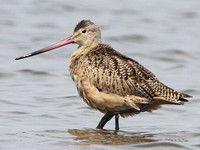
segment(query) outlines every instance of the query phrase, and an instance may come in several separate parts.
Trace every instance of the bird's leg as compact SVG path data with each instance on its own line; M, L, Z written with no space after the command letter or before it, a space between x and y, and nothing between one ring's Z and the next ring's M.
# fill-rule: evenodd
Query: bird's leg
M104 115L96 128L99 129L103 129L103 128L108 121L115 115L115 126L116 130L119 130L119 114L132 113L137 112L141 112L135 109L127 109L129 110L124 110L113 112L108 112Z
M116 114L115 117L115 129L118 130L119 130L119 114Z
M115 115L115 112L107 112L102 118L101 120L96 128L99 129L103 129L103 128L108 121Z

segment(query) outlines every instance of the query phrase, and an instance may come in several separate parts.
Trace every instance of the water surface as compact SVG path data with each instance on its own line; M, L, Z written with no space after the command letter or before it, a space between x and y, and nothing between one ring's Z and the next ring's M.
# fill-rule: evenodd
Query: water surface
M200 2L197 0L184 0L162 1L129 0L122 3L120 0L100 1L82 1L54 0L50 1L46 0L20 0L6 1L0 0L0 27L1 31L0 38L1 43L0 46L0 80L1 84L0 89L0 149L35 149L39 150L56 149L104 149L108 150L121 149L178 149L200 149L200 113L199 109L200 99L200 82L199 78L200 72L200 45L199 41L200 37ZM76 88L69 75L68 66L70 56L77 47L76 45L71 45L58 49L54 51L19 61L15 61L14 58L44 47L66 38L71 35L76 24L83 19L89 19L98 24L102 30L102 39L103 43L107 43L122 53L127 55L138 61L154 73L161 81L179 91L193 95L189 102L182 106L176 105L164 105L157 110L150 112L146 112L124 119L120 118L120 131L114 131L114 120L111 120L105 127L106 130L96 130L95 128L103 114L95 110L89 108L79 97L77 93Z

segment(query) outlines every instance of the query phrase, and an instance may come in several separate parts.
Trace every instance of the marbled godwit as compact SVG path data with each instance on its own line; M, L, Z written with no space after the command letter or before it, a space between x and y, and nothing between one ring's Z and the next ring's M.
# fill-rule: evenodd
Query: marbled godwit
M126 56L121 54L109 46L101 43L101 33L99 27L89 20L81 20L75 28L73 35L66 39L55 44L15 59L16 60L32 56L66 45L71 43L75 43L79 45L78 49L71 56L69 68L70 74L77 87L78 92L81 98L90 106L95 109L96 109L105 114L97 126L98 129L103 129L104 125L115 115L115 127L117 131L119 127L118 119L119 115L123 117L130 116L135 113L147 110L148 106L151 106L157 103L163 102L175 104L183 104L184 101L188 101L184 98L192 96L178 92L160 82L155 75L136 61Z

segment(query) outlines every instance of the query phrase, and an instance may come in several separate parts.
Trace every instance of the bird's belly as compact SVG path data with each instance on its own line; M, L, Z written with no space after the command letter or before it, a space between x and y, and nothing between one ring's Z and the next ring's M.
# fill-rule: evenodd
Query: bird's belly
M135 102L133 97L128 96L124 97L116 94L110 93L105 93L101 91L98 90L89 80L85 79L79 79L76 77L73 78L75 79L74 81L76 84L78 92L81 98L91 107L100 111L104 113L112 111L118 111L125 110L133 108L139 110L136 103Z
M130 95L123 96L115 93L108 93L104 91L100 91L94 84L94 82L91 78L89 79L87 75L84 74L81 68L82 67L77 66L75 67L70 67L70 74L72 78L75 83L80 97L91 107L100 111L104 113L109 112L125 110L135 108L133 109L139 110L141 110L140 109L137 104L138 103L146 103L146 99L141 98L136 96Z

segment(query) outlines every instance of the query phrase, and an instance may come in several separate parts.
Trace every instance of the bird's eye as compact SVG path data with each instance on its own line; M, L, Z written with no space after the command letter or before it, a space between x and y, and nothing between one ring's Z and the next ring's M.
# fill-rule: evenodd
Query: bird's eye
M86 30L83 30L82 33L86 33Z

